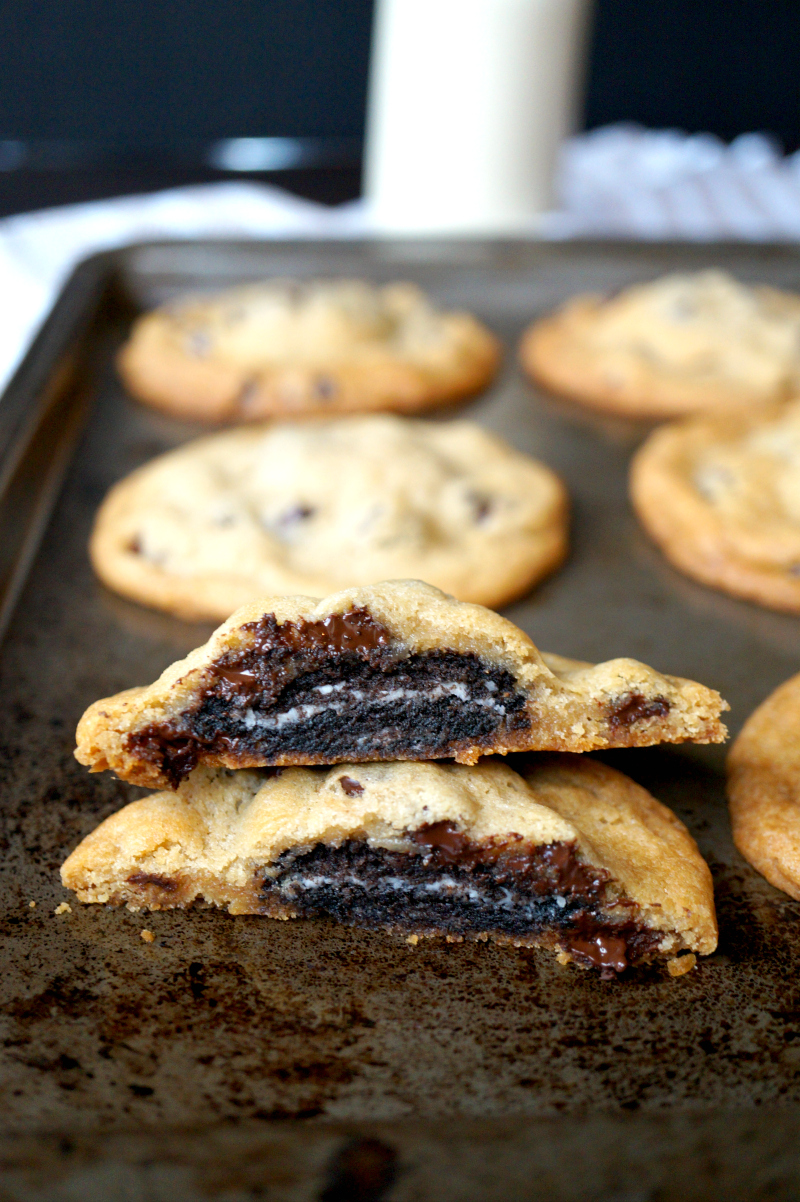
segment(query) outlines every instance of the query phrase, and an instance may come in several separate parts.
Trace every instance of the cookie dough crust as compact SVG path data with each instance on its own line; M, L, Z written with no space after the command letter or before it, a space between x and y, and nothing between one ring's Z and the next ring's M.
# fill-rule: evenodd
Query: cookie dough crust
M250 427L207 437L151 461L114 486L98 512L89 550L96 573L109 588L134 600L190 620L222 621L251 598L272 593L323 595L340 588L391 578L422 578L464 599L498 608L526 592L561 563L567 551L568 499L560 479L543 465L470 422L435 423L384 415L327 422Z
M526 769L526 780L504 765L486 761L472 768L424 763L346 764L331 770L288 769L276 774L200 769L174 793L160 793L128 805L88 836L64 863L61 880L85 902L128 904L133 910L184 907L201 898L237 914L264 914L279 918L328 915L356 925L388 928L405 935L490 939L525 946L540 944L583 966L619 970L638 959L674 956L679 950L712 953L717 937L710 873L688 832L674 815L633 782L606 766L578 757L542 757Z
M694 682L661 674L633 659L618 659L594 666L541 653L521 630L495 612L456 600L419 581L393 581L367 588L346 590L320 601L302 597L264 598L239 609L204 645L167 669L156 683L95 702L83 716L78 728L76 757L95 772L110 768L120 777L148 787L175 786L198 762L232 768L355 761L452 758L472 764L483 754L533 750L578 751L681 741L718 742L726 737L719 715L727 706L715 691Z
M800 497L795 497L800 470L800 400L787 404L717 417L699 418L661 428L649 437L632 461L630 483L631 499L642 524L667 557L680 570L707 585L775 609L800 613Z
M750 288L721 272L710 271L687 275L669 275L653 282L626 289L612 298L586 294L573 299L556 313L532 324L523 336L519 356L526 372L543 387L596 409L634 418L669 418L704 410L728 409L786 398L800 383L800 296L765 287Z
M800 673L776 689L751 715L731 748L728 758L728 795L735 843L742 855L775 887L800 901Z
M414 284L392 284L380 288L359 280L273 281L233 289L208 298L190 298L159 309L138 319L117 361L127 389L144 402L183 419L242 422L274 417L298 417L380 410L411 412L456 401L489 385L500 361L500 344L487 328L468 313L438 311Z

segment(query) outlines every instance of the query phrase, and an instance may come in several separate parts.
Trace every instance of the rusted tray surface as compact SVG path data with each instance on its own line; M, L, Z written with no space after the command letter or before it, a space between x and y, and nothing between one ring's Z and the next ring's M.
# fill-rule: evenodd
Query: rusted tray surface
M230 917L210 910L143 915L77 904L60 916L58 866L69 851L99 820L141 792L105 776L91 776L72 759L74 725L85 707L101 695L150 680L209 633L116 599L94 580L84 551L93 514L109 485L145 460L200 431L158 416L124 397L111 359L135 310L182 291L267 274L339 274L416 280L444 304L470 307L507 341L507 364L495 388L461 410L561 472L574 504L572 555L559 574L506 612L544 648L591 661L625 654L717 687L730 700L733 733L767 692L800 668L800 621L718 595L673 573L638 529L626 501L626 468L645 425L589 416L524 384L512 352L524 323L580 289L613 289L676 267L722 265L744 278L800 288L800 254L788 248L480 243L178 244L137 247L91 260L73 280L0 408L8 479L2 529L11 533L0 561L9 612L14 594L84 413L90 414L50 522L11 617L0 662L2 877L0 920L5 953L0 992L2 1131L93 1139L96 1132L162 1132L167 1128L299 1118L400 1131L435 1120L442 1139L491 1120L501 1143L527 1130L567 1144L585 1130L584 1154L600 1156L607 1125L637 1114L674 1149L675 1115L701 1110L722 1147L733 1128L719 1117L730 1110L780 1109L782 1130L800 1116L800 907L757 877L732 847L723 794L723 749L684 748L611 753L604 758L642 783L686 820L714 871L721 932L720 951L687 977L673 982L662 969L640 969L615 982L560 967L547 954L482 945L419 945L327 924ZM388 1178L369 1197L424 1196ZM0 1164L13 1165L19 1142L0 1140ZM773 1116L746 1128L775 1132ZM145 925L156 934L153 945L140 940ZM791 1156L781 1181L799 1169Z

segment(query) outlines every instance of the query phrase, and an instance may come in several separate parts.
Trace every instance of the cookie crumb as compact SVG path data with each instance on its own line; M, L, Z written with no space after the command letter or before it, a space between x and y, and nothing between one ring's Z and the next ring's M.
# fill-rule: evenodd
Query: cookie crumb
M146 929L142 929L140 933L141 938L144 942L149 943L153 943L155 937L152 931Z
M419 942L419 936L415 934L411 934L406 939L406 943L413 946L417 945Z
M29 908L33 909L34 908L36 907L36 901L34 900L30 900L28 904Z
M557 961L560 965L565 966L571 964L572 958L569 954L564 951L559 951L556 956Z
M72 911L70 904L66 902L62 902L56 907L54 911L55 915L60 915L73 912Z
M671 977L676 978L684 975L696 967L697 960L695 954L689 952L689 954L673 958L667 962L667 969Z

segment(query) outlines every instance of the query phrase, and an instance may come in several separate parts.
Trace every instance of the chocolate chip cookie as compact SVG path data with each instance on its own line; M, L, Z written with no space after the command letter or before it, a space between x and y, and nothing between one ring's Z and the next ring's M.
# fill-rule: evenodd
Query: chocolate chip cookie
M98 576L112 589L142 603L191 619L222 620L253 597L277 593L314 595L391 578L421 578L466 600L499 607L525 592L561 563L567 548L567 497L559 478L548 468L470 422L430 422L380 415L323 422L261 425L209 436L151 461L113 488L98 513L89 551Z
M787 396L800 385L800 296L766 287L750 287L717 270L691 274L676 274L624 290L614 297L579 296L554 315L535 322L524 335L519 353L524 367L533 379L547 388L592 407L632 417L670 417L701 410L729 408L773 401Z
M184 907L201 900L227 908L232 914L259 914L281 919L327 917L350 925L397 932L413 940L431 936L544 946L584 968L600 968L608 976L634 964L687 952L711 953L718 941L710 873L689 833L675 815L622 774L584 757L543 757L528 766L525 778L500 763L484 762L474 767L426 763L343 764L337 768L230 773L219 769L200 769L175 792L162 792L132 803L108 819L79 845L62 867L62 881L85 902L128 904L133 910Z
M735 843L743 856L772 884L800 901L800 675L796 675L775 690L751 715L732 747L728 759L728 794Z
M177 786L198 764L239 768L260 766L451 758L469 765L485 754L533 750L577 751L683 741L720 742L727 734L718 717L727 706L715 691L694 682L663 675L632 659L616 659L594 666L540 653L526 634L493 611L459 601L417 581L394 581L366 588L346 590L320 601L301 597L268 597L242 607L201 647L166 670L156 683L100 700L88 709L78 726L76 758L96 772L111 768L119 777L147 787Z
M706 584L777 609L800 613L800 400L758 411L706 417L664 427L652 434L634 458L631 471L631 495L636 512L648 532L676 567Z
M483 388L492 380L500 360L500 345L492 333L469 313L440 311L421 290L407 282L378 286L359 280L272 280L212 295L175 302L138 319L118 359L119 369L126 386L139 399L171 414L195 420L245 422L271 417L301 416L375 410L415 411L452 402Z

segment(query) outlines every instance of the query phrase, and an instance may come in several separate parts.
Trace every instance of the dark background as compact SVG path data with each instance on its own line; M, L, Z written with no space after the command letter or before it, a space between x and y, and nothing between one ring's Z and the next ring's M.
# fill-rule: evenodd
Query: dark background
M220 173L203 166L199 147L216 139L240 136L281 136L352 139L362 135L372 7L370 0L66 0L5 0L0 9L0 138L41 146L12 170L0 171L0 212L81 198L220 177ZM744 131L768 131L790 152L800 146L800 0L597 0L589 61L584 123L589 127L627 119L650 126L712 131L727 140ZM358 147L334 153L335 164L269 176L299 191L333 202L359 193Z

